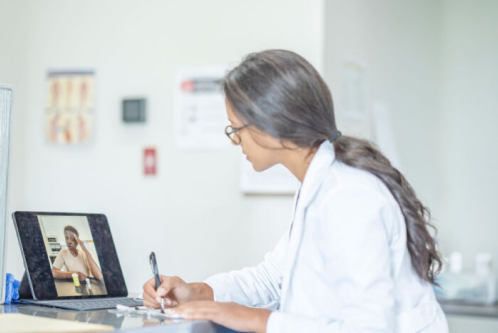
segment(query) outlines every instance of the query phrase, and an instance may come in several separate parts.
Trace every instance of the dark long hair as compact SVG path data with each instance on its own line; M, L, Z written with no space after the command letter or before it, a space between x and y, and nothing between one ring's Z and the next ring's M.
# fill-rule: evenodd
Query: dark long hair
M333 142L337 160L349 166L368 171L380 179L390 191L397 202L405 219L407 235L407 245L414 269L423 280L435 284L435 275L440 271L442 262L433 238L427 229L432 228L429 210L422 204L405 178L373 144L368 141L348 136L340 135L336 127L332 97L327 85L312 65L296 53L283 50L268 50L247 55L242 63L229 72L223 81L223 89L227 100L236 114L246 123L278 139L289 141L302 148L316 149L326 140Z

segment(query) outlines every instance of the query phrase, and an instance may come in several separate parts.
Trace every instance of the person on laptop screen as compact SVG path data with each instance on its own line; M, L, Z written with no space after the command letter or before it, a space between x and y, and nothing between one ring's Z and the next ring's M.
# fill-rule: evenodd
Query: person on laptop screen
M64 226L65 241L68 249L62 249L57 256L52 267L52 271L54 278L61 279L72 279L72 274L77 273L80 281L85 281L85 279L91 275L98 280L102 280L102 272L83 242L79 238L79 234L77 229L70 225ZM64 266L66 267L66 271L61 271ZM77 249L78 244L82 249Z

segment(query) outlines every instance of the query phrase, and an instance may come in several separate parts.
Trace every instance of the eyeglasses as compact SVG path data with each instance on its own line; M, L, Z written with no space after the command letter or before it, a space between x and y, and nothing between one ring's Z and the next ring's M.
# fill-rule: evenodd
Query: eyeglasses
M238 128L235 128L230 125L228 125L225 129L225 133L230 140L231 140L234 145L239 145L241 142L241 138L239 132L243 129L249 126L251 124L247 124L243 126Z

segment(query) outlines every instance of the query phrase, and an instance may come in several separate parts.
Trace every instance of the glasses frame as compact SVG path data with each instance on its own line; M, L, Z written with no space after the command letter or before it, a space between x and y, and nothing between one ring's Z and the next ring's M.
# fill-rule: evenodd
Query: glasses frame
M237 128L230 125L226 126L225 131L225 133L234 145L240 145L241 141L241 138L239 132L243 129L249 126L250 126L250 124L246 124L246 125ZM233 139L232 137L233 135Z

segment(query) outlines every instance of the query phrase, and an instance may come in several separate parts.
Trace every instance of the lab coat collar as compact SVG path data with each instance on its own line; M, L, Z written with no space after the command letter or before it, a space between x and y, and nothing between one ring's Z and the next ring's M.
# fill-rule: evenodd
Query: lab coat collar
M335 151L333 145L328 141L324 141L320 146L310 164L306 173L300 189L300 196L298 205L302 208L306 208L315 195L328 171L330 166L335 161Z
M297 252L302 239L303 225L306 208L312 201L319 189L328 171L330 166L335 161L335 154L333 145L326 140L318 149L309 166L302 184L295 198L294 206L293 223L290 235L287 263L284 276L289 277L289 280L283 282L281 305L283 310L285 307L285 302L292 274Z

